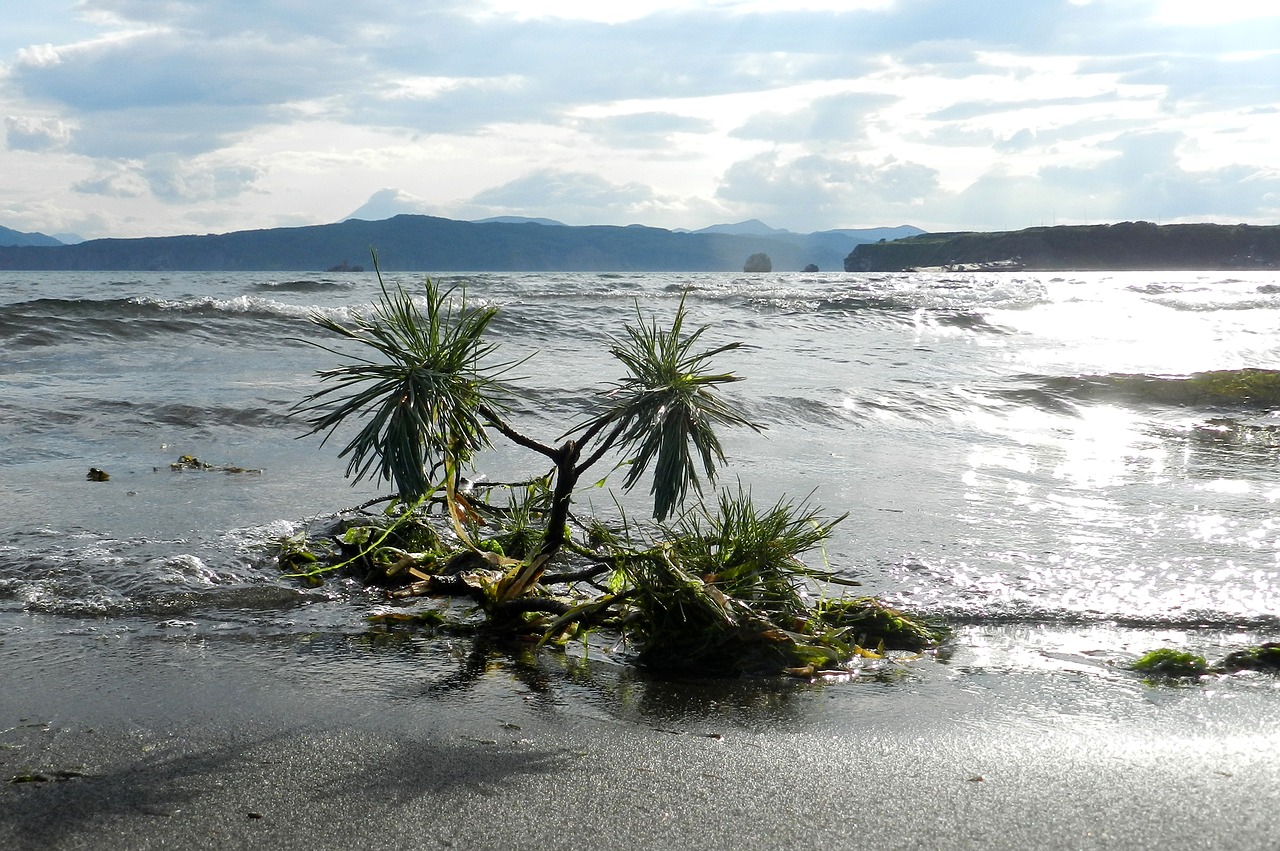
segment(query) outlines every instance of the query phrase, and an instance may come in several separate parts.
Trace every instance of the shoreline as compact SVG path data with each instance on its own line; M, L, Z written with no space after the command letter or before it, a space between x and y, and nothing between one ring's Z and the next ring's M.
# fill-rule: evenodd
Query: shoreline
M0 636L7 683L0 697L0 774L45 777L0 785L0 846L17 849L206 847L339 848L800 848L1271 848L1280 829L1280 733L1268 721L1278 692L1275 678L1228 680L1184 688L1158 687L1072 659L1042 670L1003 668L973 646L960 646L948 662L918 659L895 678L820 685L768 680L662 682L612 663L541 654L534 664L493 653L469 658L464 646L439 639L379 644L361 636L195 639L109 637L84 633L42 637L36 647Z

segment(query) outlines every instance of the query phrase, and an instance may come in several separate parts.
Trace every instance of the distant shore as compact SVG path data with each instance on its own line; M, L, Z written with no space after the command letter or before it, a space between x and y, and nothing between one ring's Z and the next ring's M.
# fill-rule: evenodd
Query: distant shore
M845 260L844 269L849 272L942 271L1242 271L1280 268L1280 226L1192 224L1158 225L1148 222L1127 222L1109 225L1041 227L1007 232L929 233L899 240L857 245Z
M1096 668L1083 656L1036 671L1002 671L982 664L982 649L960 647L950 663L919 659L891 680L811 686L785 681L664 682L645 679L620 666L551 657L529 668L495 656L471 665L430 642L378 649L355 637L336 638L319 650L312 640L108 639L86 633L45 638L37 656L0 644L7 682L0 699L0 845L9 849L269 848L844 848L1123 849L1272 848L1280 829L1280 734L1274 726L1274 688L1248 684L1227 690L1154 688Z

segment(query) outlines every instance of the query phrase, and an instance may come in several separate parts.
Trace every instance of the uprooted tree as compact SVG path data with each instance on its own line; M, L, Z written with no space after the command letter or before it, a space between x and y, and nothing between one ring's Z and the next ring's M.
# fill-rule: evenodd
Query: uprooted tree
M866 597L813 595L820 586L855 585L827 569L809 568L798 556L819 548L842 517L828 519L806 501L781 500L764 509L741 487L719 490L711 507L700 498L726 460L715 427L742 426L759 430L718 389L741 378L711 369L711 360L743 345L736 342L700 350L706 325L686 333L683 297L668 328L640 315L609 348L628 374L602 393L593 414L550 443L532 438L510 424L505 377L516 363L500 361L485 334L497 308L469 306L463 289L442 290L428 278L418 305L400 286L390 290L378 274L382 295L373 307L345 324L317 314L312 322L358 348L356 355L310 340L344 361L317 374L326 386L303 399L295 409L326 442L348 420L363 423L338 455L348 460L347 476L391 482L397 491L381 514L362 510L337 518L324 536L285 540L278 557L291 576L311 582L336 569L354 572L367 582L391 586L392 597L465 596L474 602L473 628L558 641L577 631L601 627L622 631L641 665L704 673L789 672L807 676L892 650L920 650L939 641L940 630ZM649 476L653 522L641 525L622 517L610 523L574 515L574 494L585 473L608 458L626 472L621 487L629 491ZM464 478L479 453L492 447L491 433L544 458L551 469L542 477L507 485L474 484ZM421 620L439 622L436 612Z

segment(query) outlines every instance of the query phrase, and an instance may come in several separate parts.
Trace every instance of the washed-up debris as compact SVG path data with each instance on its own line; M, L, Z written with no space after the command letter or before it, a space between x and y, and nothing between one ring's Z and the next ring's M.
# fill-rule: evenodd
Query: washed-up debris
M1150 678L1197 679L1206 675L1239 673L1245 671L1280 672L1280 642L1267 642L1230 653L1220 664L1210 665L1202 656L1171 648L1161 648L1148 652L1129 665L1130 669L1146 675Z
M54 782L59 782L91 776L82 771L69 769L60 769L40 772L25 772L17 774L11 777L8 782L12 784Z
M170 464L170 469L176 471L187 471L220 472L236 474L262 474L262 469L249 469L231 465L215 465L206 463L191 455L183 455L175 462Z

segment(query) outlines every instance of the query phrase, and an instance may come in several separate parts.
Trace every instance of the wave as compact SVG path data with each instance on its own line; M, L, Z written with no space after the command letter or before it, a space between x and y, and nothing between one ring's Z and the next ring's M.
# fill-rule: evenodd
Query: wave
M1280 370L1252 368L1198 372L1180 376L1120 373L1076 376L1024 376L1017 378L1021 385L996 391L996 395L1016 401L1033 404L1044 409L1068 412L1079 402L1103 402L1216 410L1226 409L1265 412L1280 410Z
M158 425L184 427L283 428L299 426L285 411L262 407L205 406L176 403L143 403L95 398L64 397L59 399L57 408L41 409L28 406L16 406L0 409L0 424L20 427L25 434L36 435L51 430L86 424L92 425L102 421L109 422L112 429L124 429L131 425L148 430Z
M1203 313L1225 311L1240 311L1275 310L1280 309L1280 297L1248 298L1224 299L1201 301L1180 300L1164 298L1152 299L1152 302L1177 311Z
M1208 609L1176 612L1139 614L1120 611L1075 611L1031 604L1005 607L995 606L972 608L956 603L940 603L924 605L887 594L883 596L887 603L929 617L937 618L952 625L993 626L1060 626L1064 627L1105 626L1135 629L1162 630L1231 630L1273 632L1280 628L1280 615L1264 613L1250 614L1232 614Z
M293 610L341 596L334 590L306 588L281 579L272 559L264 557L265 544L293 531L295 523L280 523L233 531L202 546L199 555L173 550L184 546L183 542L148 538L119 539L84 529L21 531L0 548L0 608L78 618L208 616L220 621L239 615L250 617Z
M124 342L145 339L158 334L193 334L205 339L239 345L256 337L276 343L282 337L272 325L285 326L294 332L318 310L314 306L292 305L261 297L240 296L226 299L208 297L186 300L166 300L147 298L109 299L36 299L0 307L0 337L16 348L32 348L82 342L86 340ZM340 319L350 314L345 308L323 310ZM239 327L228 326L230 322L240 323Z
M1230 629L1276 630L1280 625L1275 572L1242 567L1185 563L1177 570L1178 578L1170 578L1165 567L1150 565L1108 566L1102 563L1063 566L1032 561L1021 566L1002 560L998 569L941 558L935 561L910 558L897 564L895 580L883 596L894 605L958 624L992 624L1105 625L1141 628Z
M356 284L348 280L326 280L301 279L286 281L268 281L255 283L251 286L255 291L270 292L311 293L326 293L352 290Z

